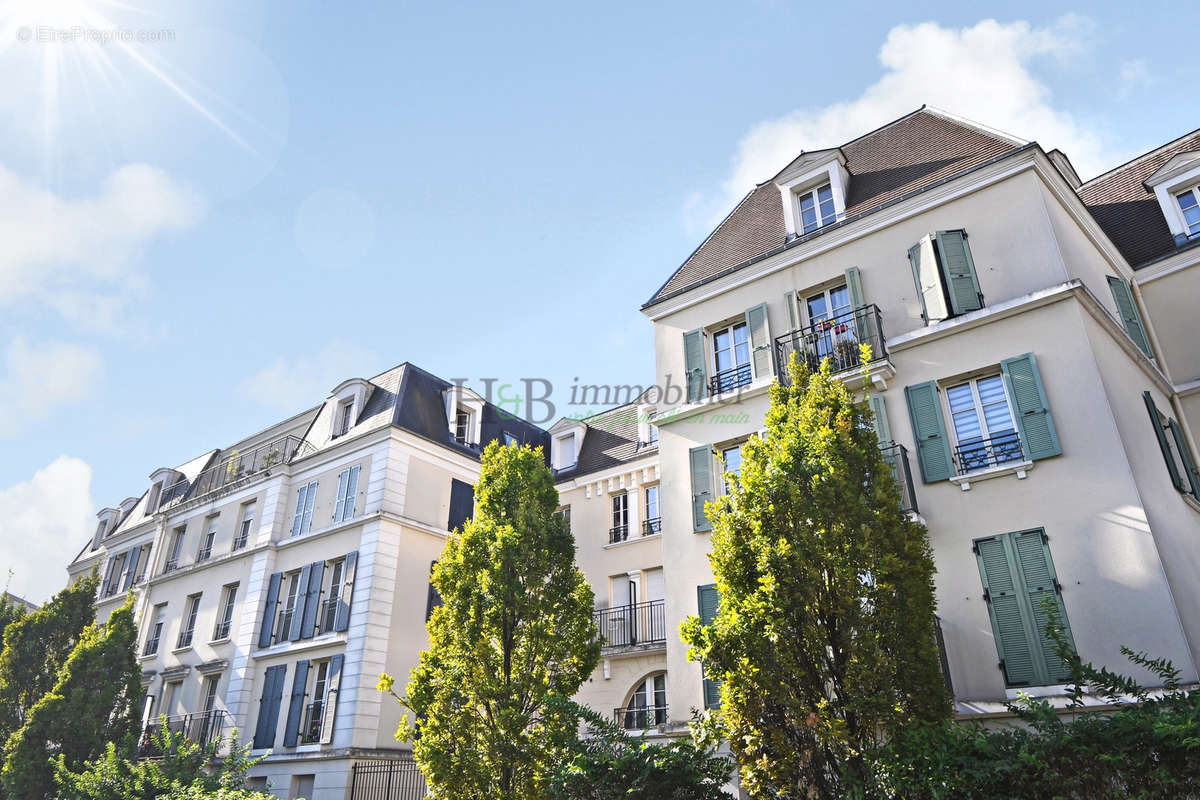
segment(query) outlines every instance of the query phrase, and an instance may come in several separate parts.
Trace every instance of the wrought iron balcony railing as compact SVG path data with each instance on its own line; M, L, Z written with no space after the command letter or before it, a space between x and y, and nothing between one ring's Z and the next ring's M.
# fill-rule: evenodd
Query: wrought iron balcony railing
M753 379L752 368L750 362L714 374L709 381L709 395L719 395L751 383Z
M214 633L213 640L218 641L229 638L231 628L231 621L222 620L215 628Z
M661 517L654 517L644 521L642 527L642 535L647 536L659 533L661 532L662 524Z
M248 540L248 533L244 534L239 534L239 536L235 538L232 544L231 552L236 552L246 547Z
M664 600L653 600L645 602L597 610L593 614L596 625L596 635L601 640L604 651L638 646L665 645L667 629Z
M616 543L625 541L628 539L629 527L628 525L619 525L610 528L610 543Z
M800 362L807 365L810 371L817 371L825 359L829 359L834 374L863 367L860 345L867 344L871 346L871 363L887 358L887 353L882 327L880 309L872 303L792 331L775 339L775 353L777 373L782 383L788 382L787 368L792 352L797 353Z
M479 443L470 441L468 437L455 434L452 437L455 443L473 449L479 449Z
M320 741L323 722L324 703L319 701L308 704L305 708L300 734L301 743L306 744L316 743Z
M287 639L290 634L291 627L294 614L294 609L285 608L279 611L272 641L276 644Z
M185 496L191 484L185 479L181 479L169 488L162 492L158 504L158 510L165 508L179 500Z
M172 504L204 496L250 476L266 471L272 467L315 452L315 447L298 436L285 436L257 447L245 453L234 451L217 464L201 472L183 493L171 498ZM158 503L160 511L168 505L165 498Z
M319 632L324 633L334 630L339 602L339 597L331 597L322 601L318 618Z
M167 561L164 566L163 572L166 573L171 572L179 568L179 562L178 558L174 558Z
M212 551L211 545L200 550L197 555L196 563L200 563L206 561L211 557Z
M892 442L886 445L881 445L881 450L899 490L902 510L908 512L919 513L907 449L901 444Z
M668 705L622 707L614 709L614 719L616 723L626 730L637 731L665 725L668 719Z
M980 438L959 443L954 449L954 461L957 474L964 475L1008 463L1023 461L1025 457L1018 433L1014 431L1005 431L987 438Z
M220 743L229 716L223 709L189 714L161 717L144 727L139 743L139 756L143 758L157 758L166 755L161 749L156 735L162 732L164 720L168 732L175 735L182 734L187 741L204 746Z
M952 698L954 697L954 689L950 671L946 647L942 629L940 617L934 615L935 631L935 639L939 654L941 670L948 690Z

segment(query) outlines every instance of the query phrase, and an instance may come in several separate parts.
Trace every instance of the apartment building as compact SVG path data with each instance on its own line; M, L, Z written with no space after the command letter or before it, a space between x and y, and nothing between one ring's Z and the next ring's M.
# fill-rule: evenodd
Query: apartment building
M1065 671L1041 633L1041 598L1055 599L1082 658L1154 682L1120 655L1122 644L1173 660L1188 683L1196 680L1200 643L1200 490L1195 464L1200 388L1193 299L1198 297L1200 136L1193 134L1082 185L1065 154L926 107L838 147L803 153L745 197L642 307L654 326L657 384L686 384L686 401L658 411L665 608L668 630L666 688L673 723L717 698L674 631L687 614L712 615L719 603L709 566L710 534L703 504L724 492L722 474L738 470L741 443L762 429L769 385L782 376L791 353L815 367L824 358L875 412L878 438L894 466L905 507L927 525L937 567L936 588L945 665L960 716L996 717L1019 691L1061 699ZM872 345L868 364L860 363L859 343Z
M402 710L374 688L381 672L408 675L426 641L424 623L433 600L427 576L449 532L471 516L481 448L492 441L547 446L545 431L507 415L475 393L406 363L370 379L350 379L338 385L322 403L241 441L204 454L177 467L154 470L143 494L101 511L94 537L68 568L73 579L96 568L102 577L96 612L102 621L134 591L138 608L146 726L166 715L169 726L201 742L227 735L234 725L258 754L271 753L251 774L251 782L284 798L341 800L347 796L352 764L400 757L406 750L393 738Z

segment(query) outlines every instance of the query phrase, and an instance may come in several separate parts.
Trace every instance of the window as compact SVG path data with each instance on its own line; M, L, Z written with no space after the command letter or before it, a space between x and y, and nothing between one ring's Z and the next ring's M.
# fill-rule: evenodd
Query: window
M948 388L946 393L955 441L954 458L958 474L965 474L1011 462L1024 460L1020 439L1016 430L1002 375L993 376L967 381Z
M731 478L728 476L735 476L740 474L742 462L741 445L731 447L721 450L721 455L723 462L723 480L724 494L731 494Z
M108 522L107 520L101 520L98 525L97 530L95 537L97 541L101 540L104 536L107 528Z
M177 708L182 690L182 680L178 680L167 682L164 687L163 700L160 709L161 714L169 717L173 715Z
M217 693L220 677L219 675L211 675L205 677L202 689L202 711L207 714L215 711Z
M619 717L619 721L626 730L642 730L667 723L667 707L665 673L659 673L639 682L634 689L630 696L623 714Z
M712 380L711 393L718 394L748 384L753 380L750 353L749 330L746 322L740 322L718 330L713 337L714 365L715 373Z
M212 515L206 519L205 533L199 550L197 554L197 563L205 561L211 557L213 543L216 535L219 515Z
M352 519L355 515L358 483L361 465L355 465L339 473L339 479L337 497L333 514L333 523L339 523Z
M654 444L658 442L659 436L658 426L653 423L649 423L649 435L648 444Z
M322 604L318 620L318 633L324 633L335 630L338 606L340 601L345 577L345 559L339 559L330 563L328 588L325 594L325 599Z
M157 482L152 485L150 490L146 505L147 513L153 513L158 509L159 501L162 489L162 482Z
M143 582L149 569L149 559L152 544L144 544L139 549L134 564L130 569L136 569L132 584L136 585Z
M120 587L122 574L128 557L128 553L122 553L110 559L107 567L106 576L102 590L102 596L107 597L116 594Z
M649 535L661 533L661 520L659 504L659 487L655 485L644 488L645 512L645 520L643 524L643 535Z
M242 505L238 527L235 533L232 549L235 552L247 546L253 524L256 506L256 501L251 501Z
M827 183L814 189L798 193L798 200L802 233L806 234L822 226L830 224L836 220L836 213L831 185Z
M1046 536L1042 528L974 540L974 546L999 658L1008 686L1042 686L1060 683L1070 678L1070 667L1057 656L1055 644L1045 633L1049 617L1046 609L1047 601L1052 606L1069 642L1071 635Z
M1188 238L1194 237L1200 234L1200 195L1200 187L1195 187L1175 195L1185 222Z
M516 436L508 431L503 431L502 435L505 446L512 447L519 446L520 442Z
M167 604L163 603L155 606L149 631L143 651L143 656L149 656L157 653L165 620Z
M186 533L186 525L175 528L171 549L164 567L164 572L169 572L179 568L179 560L182 550Z
M289 638L297 605L301 594L301 571L296 571L286 575L287 586L283 607L280 611L275 633L275 643L284 641Z
M457 443L465 445L472 445L471 438L472 427L471 422L471 415L469 411L461 407L456 410L455 419L454 438Z
M313 664L313 681L312 690L310 695L313 699L306 709L302 725L300 740L304 744L316 743L320 741L327 695L330 663L327 659Z
M318 485L318 481L313 481L300 487L298 491L297 500L291 530L291 536L297 536L306 533L311 529L311 522L315 501L315 497Z
M232 618L238 591L238 584L234 583L224 587L221 608L213 636L213 640L223 640L229 638L231 629Z
M628 537L628 494L623 492L612 496L611 500L612 512L612 526L610 530L610 543L625 541Z
M1181 426L1175 419L1164 415L1158 410L1150 392L1145 391L1143 397L1149 416L1173 486L1182 493L1188 494L1200 501L1200 474Z
M574 433L554 439L555 461L555 469L564 469L576 465L576 438Z
M922 315L927 324L983 308L984 304L965 230L949 230L926 236L908 250L908 257L922 305Z
M347 434L352 426L353 401L348 401L339 405L337 410L335 423L334 438Z
M201 598L201 593L188 596L184 619L177 642L177 649L180 648L190 647L192 644L198 610Z

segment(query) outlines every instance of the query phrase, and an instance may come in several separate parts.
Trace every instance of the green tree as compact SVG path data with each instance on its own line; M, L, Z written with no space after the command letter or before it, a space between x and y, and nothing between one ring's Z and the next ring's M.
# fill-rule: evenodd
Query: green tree
M94 603L99 581L98 575L94 572L56 594L40 609L12 621L4 630L4 647L0 654L0 745L24 724L33 706L54 687L66 662L86 628L95 621Z
M575 706L575 713L585 728L584 736L573 736L547 777L547 800L729 800L722 788L731 776L732 764L728 758L717 755L711 746L688 738L673 739L664 743L652 742L643 737L632 736L608 719L587 708Z
M575 542L562 516L555 514L559 498L541 449L506 447L494 442L484 450L473 519L452 535L430 578L445 604L434 610L428 625L430 646L421 656L401 701L416 717L404 719L396 738L415 738L414 755L436 796L467 800L529 800L543 796L543 777L553 758L556 744L577 722L558 701L570 698L598 664L599 648L592 622L593 592L574 562ZM383 675L379 689L392 692L393 678Z
M680 628L691 658L703 661L706 677L720 681L720 709L708 718L712 731L728 739L750 796L777 798L839 797L847 780L866 771L863 754L910 721L947 719L950 707L934 639L933 561L925 529L902 512L897 487L872 430L870 413L831 372L828 360L811 376L792 356L789 386L773 385L764 438L753 437L744 445L740 475L732 479L730 495L707 506L713 524L711 561L719 598L719 611L710 626L691 616Z
M136 705L140 692L140 675L134 653L136 635L132 595L121 608L114 610L105 625L89 624L68 657L57 682L30 710L23 726L10 736L4 747L5 759L0 776L10 800L43 800L54 795L55 757L64 769L73 770L104 753L109 742L123 743L132 739L136 726Z

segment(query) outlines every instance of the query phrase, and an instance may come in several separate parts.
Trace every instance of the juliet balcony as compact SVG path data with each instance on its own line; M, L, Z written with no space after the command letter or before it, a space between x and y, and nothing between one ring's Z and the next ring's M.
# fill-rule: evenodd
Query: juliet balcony
M221 709L189 714L161 717L145 726L142 731L138 746L138 755L142 758L162 758L165 754L162 749L163 743L158 735L162 732L164 725L169 733L175 735L182 734L186 741L203 746L210 746L221 742L229 720L229 714Z
M639 651L665 649L667 629L664 600L652 600L644 602L597 610L593 615L596 628L596 635L602 643L602 652L609 654L625 651Z
M817 371L825 359L830 360L832 372L840 376L851 386L861 385L865 380L886 386L886 382L896 374L889 361L879 307L870 303L796 329L776 338L774 349L777 375L782 383L788 383L787 367L793 352L811 372ZM865 344L871 347L870 360L864 363L860 347Z
M880 449L888 466L899 491L902 510L906 512L919 513L910 463L907 450L903 445L893 442L881 445Z

